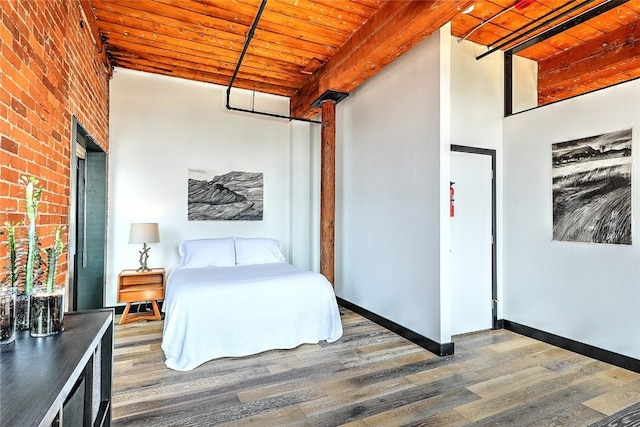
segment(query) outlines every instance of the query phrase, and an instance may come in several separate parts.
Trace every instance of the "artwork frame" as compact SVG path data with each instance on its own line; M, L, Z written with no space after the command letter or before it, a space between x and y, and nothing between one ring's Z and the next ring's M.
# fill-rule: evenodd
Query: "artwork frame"
M552 240L559 241L621 245L633 245L633 145L634 135L633 128L629 128L588 137L551 144L552 184Z
M263 221L264 191L264 177L262 172L247 172L234 170L225 172L212 170L188 169L187 190L187 217L189 221Z

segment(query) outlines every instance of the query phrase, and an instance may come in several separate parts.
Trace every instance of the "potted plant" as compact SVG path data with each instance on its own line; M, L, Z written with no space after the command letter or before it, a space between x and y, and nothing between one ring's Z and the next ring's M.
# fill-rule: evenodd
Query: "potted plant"
M20 183L24 185L27 222L26 227L26 238L22 242L17 238L18 224L5 223L4 228L7 235L7 244L9 262L6 267L7 273L3 280L13 292L15 300L13 305L16 321L16 330L31 330L31 336L45 336L58 333L63 330L64 298L64 286L56 286L56 278L59 259L64 250L64 246L62 242L62 232L65 228L59 225L56 230L54 246L44 251L47 258L46 263L43 260L36 228L39 202L42 194L42 188L38 185L39 181L33 177L20 177ZM46 276L44 269L46 265Z
M15 309L15 291L11 288L7 286L0 286L0 351L4 351L5 347L11 344L15 341L16 322Z
M39 337L57 334L63 331L64 303L64 286L57 286L55 282L57 271L58 261L64 250L64 246L62 242L62 226L58 226L56 230L55 241L54 246L45 250L47 262L46 279L45 285L37 286L31 296L31 311L30 315L31 325L30 330L31 336L35 336Z
M18 265L19 251L19 245L16 239L15 233L17 224L5 222L3 226L4 230L0 234L1 235L7 234L7 241L6 243L9 261L5 267L7 273L0 284L0 345L5 345L13 343L15 339L16 321L16 295L18 287L19 277L19 269Z
M23 176L19 179L25 188L25 201L28 221L27 228L27 244L26 253L17 254L13 261L17 264L22 258L23 264L21 267L23 280L22 286L17 286L16 303L17 330L29 330L31 325L30 320L30 311L31 295L34 289L34 285L38 283L42 274L42 260L40 252L40 246L36 231L36 224L39 201L42 193L42 188L37 186L38 180L32 176L28 178ZM17 272L16 277L20 276L20 267L16 265L13 269Z

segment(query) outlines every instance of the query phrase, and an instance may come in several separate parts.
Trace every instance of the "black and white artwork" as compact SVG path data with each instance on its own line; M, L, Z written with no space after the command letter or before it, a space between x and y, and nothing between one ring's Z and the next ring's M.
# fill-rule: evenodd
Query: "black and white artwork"
M595 136L552 144L553 240L564 241L630 245L632 241L632 192L631 188L632 176L632 130L628 129Z
M225 173L217 173L212 171L196 170L189 169L188 174L188 220L193 221L216 220L239 220L254 221L263 219L263 173L232 171Z

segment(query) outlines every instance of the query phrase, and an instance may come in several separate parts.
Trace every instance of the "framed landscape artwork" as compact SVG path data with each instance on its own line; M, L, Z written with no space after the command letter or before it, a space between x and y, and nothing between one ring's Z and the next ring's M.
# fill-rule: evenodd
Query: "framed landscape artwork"
M220 220L236 220L255 221L263 219L263 173L249 172L232 171L224 173L219 173L214 171L194 170L188 169L188 221Z
M632 129L628 129L570 141L552 144L553 236L553 240L579 242L632 245Z

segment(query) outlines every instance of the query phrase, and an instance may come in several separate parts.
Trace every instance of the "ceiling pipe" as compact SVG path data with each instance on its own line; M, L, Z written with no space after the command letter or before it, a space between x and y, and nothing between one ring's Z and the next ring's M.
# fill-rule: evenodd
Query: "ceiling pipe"
M528 23L516 30L512 33L504 36L493 42L486 47L490 48L510 38L514 37L514 40L517 39L516 33L517 33L539 22L560 11L574 2L574 0L568 0L566 3L559 7L550 11L538 18Z
M488 55L519 40L520 40L533 33L549 25L555 21L567 15L576 11L593 2L595 0L586 0L556 16L551 18L532 28L512 39L504 42L496 46L484 53L475 58L479 60Z
M299 118L277 114L247 109L230 106L230 96L231 90L251 40L255 33L258 23L265 8L267 0L262 0L253 23L249 31L240 56L226 92L226 108L229 110L243 112L265 116L290 120L294 120L321 124L321 121L303 118Z
M518 9L523 9L527 7L536 0L517 0L514 4L486 20L481 23L472 29L463 37L458 39L457 42L460 43L465 40L474 33L474 32L493 20L497 18L507 12L515 8Z
M508 51L515 54L527 48L567 30L568 29L585 22L627 2L631 0L609 0L608 2L602 3L549 29L522 42L515 46L511 47Z

